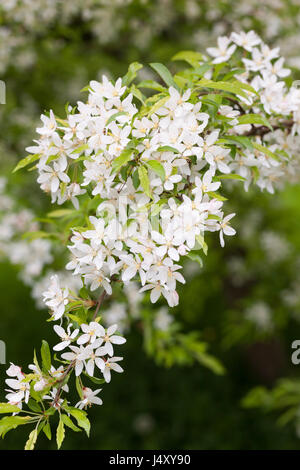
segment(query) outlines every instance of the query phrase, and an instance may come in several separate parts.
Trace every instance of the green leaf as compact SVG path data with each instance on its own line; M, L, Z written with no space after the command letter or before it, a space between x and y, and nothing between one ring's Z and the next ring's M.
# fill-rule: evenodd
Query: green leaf
M18 163L14 169L13 172L14 173L19 170L27 166L40 158L40 154L30 154L18 162Z
M148 109L147 108L143 109L142 113L141 113L142 115L146 114L150 116L156 112L159 109L170 99L169 95L167 96L165 96L158 100Z
M273 131L273 129L271 125L267 119L263 116L258 114L245 114L237 118L239 122L239 124L256 124L261 125L267 127L272 131Z
M198 362L212 370L215 374L220 375L224 375L225 371L224 367L219 360L214 357L213 356L206 353L199 353L195 355L198 361Z
M35 446L35 444L37 440L38 433L37 432L37 428L35 428L29 435L29 437L27 441L25 446L25 450L33 450Z
M138 172L141 185L144 191L147 196L152 197L150 189L150 183L147 169L143 166L139 166L138 168Z
M31 398L30 398L28 402L28 407L34 412L40 413L42 412L42 408L40 406L36 401Z
M124 86L128 86L136 77L138 71L142 68L143 68L143 65L137 62L134 62L129 65L128 71L124 77L122 79L122 83Z
M128 113L121 111L116 113L111 116L110 117L105 124L105 126L108 126L111 122L115 121L118 117L124 115L128 115Z
M152 89L161 92L166 92L167 90L166 88L161 85L157 82L152 80L143 80L137 85L139 89L140 88Z
M81 429L77 427L67 415L63 414L61 417L64 424L71 429L76 432L81 432Z
M249 138L245 136L225 136L225 137L218 140L216 144L227 144L236 146L237 145L240 147L253 151L253 144L250 138Z
M158 151L161 152L169 152L178 153L176 154L180 153L177 149L171 146L165 145L167 146L162 146L158 148Z
M88 436L89 436L90 430L90 423L86 413L82 410L76 409L78 408L71 407L67 406L69 407L65 407L66 411L72 415L76 420L78 425L79 426L84 429Z
M187 254L187 257L193 261L197 262L200 266L201 267L203 267L203 262L201 257L196 251L192 251Z
M224 197L218 193L214 192L210 191L212 192L207 192L207 193L210 198L214 198L220 201L225 201L228 199Z
M167 68L167 67L160 63L150 63L150 65L158 74L162 79L168 86L169 87L173 87L179 91L179 88L175 82L172 75L168 69Z
M164 181L165 179L165 172L164 168L162 164L156 160L150 160L146 162L147 166L149 166L151 170L153 170L160 178L160 179Z
M49 421L47 421L47 422L43 428L44 429L42 429L44 433L48 439L49 440L51 440L52 436L51 429Z
M253 142L253 145L255 149L263 153L268 157L272 158L278 161L281 161L280 157L271 151L269 148L262 145L256 142Z
M23 425L26 424L32 420L32 416L5 416L7 417L3 417L0 421L0 436L4 437L7 432L18 427L19 425Z
M14 405L11 405L7 403L0 403L0 414L9 413L15 413L20 412L20 408Z
M60 415L60 418L56 433L56 437L57 447L59 450L65 437L64 423L62 417L62 415Z
M82 145L78 147L70 153L75 154L79 153L77 154L79 154L88 149L89 149L89 148L88 144L83 144L85 145Z
M203 251L205 255L207 255L208 249L208 247L205 241L203 236L200 234L196 236L196 239L197 243L195 247L197 250L197 245L198 244Z
M230 179L234 180L245 181L245 178L237 174L226 174L222 175L218 175L218 179Z
M83 392L80 380L78 376L76 376L76 389L81 400L83 397Z
M133 153L133 149L129 148L125 148L121 153L119 157L115 158L112 163L112 171L116 173L120 170L122 166L126 164L131 158Z
M47 217L54 218L58 218L63 217L68 215L73 214L77 211L73 209L59 209L57 210L52 211L47 214Z
M98 385L103 384L105 383L105 379L98 378L93 376L87 375L89 374L84 371L83 370L83 374L87 377L88 377L89 380Z
M198 67L201 60L203 60L203 56L200 52L190 51L186 50L188 51L182 51L174 55L171 60L174 61L184 61L188 63L193 67Z
M130 88L130 93L136 98L144 105L146 100L146 96L137 88L135 84L132 84Z
M28 239L31 241L40 238L51 238L51 234L43 231L31 231L23 233L22 238L24 239Z
M199 86L205 88L218 89L216 90L226 91L234 94L235 95L239 95L248 98L248 94L243 90L245 89L252 92L256 95L256 91L251 87L243 83L238 81L230 82L218 81L214 81L202 78L197 84Z
M51 366L51 355L50 348L47 342L48 341L43 340L42 342L41 353L42 363L44 371L47 372L50 370Z

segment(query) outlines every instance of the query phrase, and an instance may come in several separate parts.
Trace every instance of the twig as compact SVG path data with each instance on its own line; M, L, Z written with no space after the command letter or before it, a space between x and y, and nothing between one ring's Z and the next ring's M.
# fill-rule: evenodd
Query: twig
M93 322L96 318L100 308L106 296L107 295L105 289L100 296L98 300L95 312L93 316L92 320Z
M51 402L51 406L55 406L58 402L60 396L61 390L63 386L63 383L65 379L69 373L75 365L76 361L72 361L68 366L66 370L61 377L58 382L59 383L61 384L59 385L56 393L52 403Z
M252 126L252 129L242 134L242 136L263 136L268 133L272 132L271 129L266 126L264 126L256 127ZM273 126L273 131L280 129L283 127L286 129L290 129L294 123L294 121L292 120L288 120L278 124L280 125Z

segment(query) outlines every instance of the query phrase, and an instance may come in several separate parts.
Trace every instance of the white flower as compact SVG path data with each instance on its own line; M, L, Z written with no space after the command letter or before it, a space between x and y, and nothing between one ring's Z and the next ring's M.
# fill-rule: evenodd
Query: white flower
M52 350L59 351L60 351L64 349L71 344L71 342L75 339L79 332L79 329L75 329L71 334L71 326L73 326L69 324L67 328L67 333L61 326L55 325L53 326L54 330L59 337L63 340L52 348L54 349Z
M214 57L213 63L216 64L228 61L233 53L234 53L236 49L236 45L231 45L230 46L231 42L230 38L223 36L224 37L219 37L217 41L218 45L218 47L211 47L207 49L208 54Z
M63 353L61 357L66 360L75 363L75 375L78 376L82 373L84 366L84 362L87 357L87 349L82 346L80 346L80 348L76 346L69 346L72 352L69 352Z
M108 327L106 331L103 328L103 332L99 336L99 341L100 339L99 345L103 344L104 343L103 347L105 351L108 355L113 356L114 353L112 344L118 344L118 345L126 343L126 339L119 335L115 335L114 333L116 332L118 327L117 324L115 324Z
M69 293L67 288L62 289L60 286L58 276L54 274L51 278L51 283L48 291L43 292L44 303L52 310L55 321L56 320L62 317L65 311L65 306L69 303L68 297Z
M25 403L27 403L29 399L30 393L30 386L29 382L24 381L25 377L23 374L19 375L18 375L16 379L7 379L5 380L6 384L13 390L5 390L10 393L6 394L6 398L10 404L15 404L18 406L24 399Z
M67 184L70 180L69 176L65 173L67 166L67 159L63 156L58 159L58 160L53 162L53 168L49 165L45 165L40 173L37 181L42 185L42 190L44 185L49 185L52 193L56 193L59 188L60 181Z
M234 43L248 51L251 52L255 46L259 45L261 43L261 39L259 37L254 31L245 32L241 31L243 32L237 33L233 32L231 35L231 39Z
M82 391L83 395L82 400L81 400L74 406L80 409L82 409L88 407L89 407L93 404L102 405L102 401L99 397L95 396L103 389L98 389L94 391L87 387L83 387Z
M105 363L105 367L103 371L103 375L106 382L109 383L111 380L111 370L116 371L114 372L122 373L124 370L122 368L117 362L122 360L124 358L120 357L112 357L108 359L107 359Z
M89 325L85 324L81 324L81 328L84 333L78 338L77 343L79 344L83 344L88 343L93 344L97 337L99 337L104 334L105 334L105 329L98 323L94 321L90 322Z

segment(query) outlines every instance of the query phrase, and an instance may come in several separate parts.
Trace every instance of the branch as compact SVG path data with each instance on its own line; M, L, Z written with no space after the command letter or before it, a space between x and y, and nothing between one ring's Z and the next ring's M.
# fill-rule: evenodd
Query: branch
M100 308L102 304L105 299L106 295L107 295L105 289L100 296L98 300L95 312L92 319L93 322L96 318Z
M267 126L263 126L257 127L252 126L252 129L242 134L242 136L263 136L268 133L273 132ZM288 120L280 123L279 125L273 126L273 131L284 128L290 130L294 123L294 121L292 120Z
M58 387L56 394L51 404L51 406L55 406L58 402L60 396L61 390L63 386L63 383L65 379L69 373L75 366L76 361L72 361L68 366L66 370L58 381L60 384Z

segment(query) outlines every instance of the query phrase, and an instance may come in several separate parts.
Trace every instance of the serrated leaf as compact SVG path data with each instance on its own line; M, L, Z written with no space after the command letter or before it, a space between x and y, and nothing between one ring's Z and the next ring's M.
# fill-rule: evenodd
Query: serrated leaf
M20 408L14 405L11 405L7 403L0 403L0 414L9 413L15 413L20 412Z
M205 241L203 236L200 234L196 236L196 239L197 243L195 246L196 250L197 245L198 244L203 251L205 255L207 255L208 249L208 247Z
M33 450L35 446L36 440L37 442L37 438L38 432L37 434L37 429L34 429L29 435L29 437L27 441L25 446L25 450Z
M280 157L271 151L269 148L262 145L256 142L253 142L253 145L255 149L263 153L268 157L275 159L273 160L281 161Z
M224 175L218 175L218 179L230 179L234 180L245 181L245 178L237 174L228 174Z
M162 146L157 149L157 151L162 152L169 152L178 153L176 154L181 153L176 148L171 146L165 145L166 146Z
M111 116L110 117L105 124L105 126L108 126L111 122L115 121L118 117L124 115L128 115L128 113L121 111L116 113Z
M40 154L31 154L25 157L26 158L21 159L13 170L12 173L14 173L19 170L27 166L40 158Z
M147 196L152 197L150 189L150 183L147 169L143 166L139 166L138 168L138 172L141 185L144 191Z
M88 375L84 370L83 373L86 377L88 377L89 380L98 385L104 384L105 383L105 379L99 378L92 376Z
M86 412L83 411L73 407L68 407L70 406L66 407L66 411L72 415L76 420L79 427L83 428L89 437L90 429L90 423L88 418L87 417Z
M48 345L47 341L43 340L42 342L41 351L41 355L43 368L46 373L50 370L51 366L51 354L49 344Z
M38 413L42 412L42 408L40 406L36 401L31 398L30 398L28 402L28 406L33 412L37 412Z
M206 353L196 353L196 357L199 363L200 363L208 368L218 375L224 375L225 371L224 367L218 359L213 356Z
M243 83L238 81L233 82L215 81L210 80L202 78L197 84L199 86L205 88L218 89L216 90L226 91L234 94L235 95L239 95L244 97L247 98L249 97L247 93L243 90L245 89L252 92L256 95L256 91L251 87L247 86Z
M222 144L237 145L243 148L253 151L253 144L250 138L243 136L225 136L225 137L218 140L216 144Z
M174 55L171 60L174 61L184 61L188 63L193 67L198 67L201 60L203 60L203 56L201 53L187 50L188 51L182 51Z
M158 74L162 79L168 86L169 87L173 87L179 91L179 88L175 82L172 75L166 66L160 63L150 63L150 65Z
M47 421L47 422L43 428L44 429L42 429L44 433L48 439L49 440L51 440L52 436L51 429L49 421Z
M154 103L149 109L145 108L141 114L143 115L145 114L150 116L156 112L159 109L170 99L169 95L163 97Z
M208 196L212 198L216 199L220 201L225 201L228 199L224 197L218 193L214 192L210 191L212 192L207 192Z
M23 425L26 424L32 420L32 416L5 416L7 417L3 417L0 421L0 436L4 437L7 432L18 427L19 425Z
M112 163L112 171L116 173L122 168L122 166L126 164L131 158L133 153L133 149L129 148L125 148L121 153L119 157L115 158Z
M59 450L65 437L64 423L62 419L62 415L60 415L60 418L56 433L56 437L57 447Z
M147 166L149 166L151 170L155 172L160 178L163 182L165 179L165 172L164 168L162 164L156 160L150 160L146 162Z
M128 71L124 77L122 79L122 83L124 86L128 86L136 77L137 76L137 72L142 68L143 68L143 65L137 62L134 62L129 65Z
M47 217L54 218L58 218L63 217L68 215L73 214L76 212L74 209L60 209L52 211L47 214Z
M200 266L201 267L203 267L203 262L201 256L196 252L192 251L187 254L187 257L193 261L197 262Z
M81 432L81 429L77 427L67 415L63 414L61 417L64 424L71 429L76 432Z
M130 88L130 93L136 98L144 105L146 100L146 96L137 88L135 84L132 84Z
M77 154L77 153L79 154L88 149L89 149L89 148L88 144L83 144L85 145L82 145L71 152L73 154Z
M79 377L76 376L76 389L81 400L83 397L83 392Z
M140 88L152 89L161 92L166 92L167 90L166 88L161 85L157 82L153 80L143 80L137 85L139 89Z
M267 127L272 131L273 131L273 129L271 125L267 119L263 116L258 114L245 114L241 116L237 117L239 124L243 125L244 124L254 124L261 125Z

